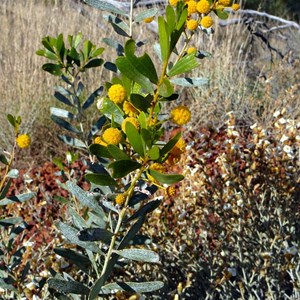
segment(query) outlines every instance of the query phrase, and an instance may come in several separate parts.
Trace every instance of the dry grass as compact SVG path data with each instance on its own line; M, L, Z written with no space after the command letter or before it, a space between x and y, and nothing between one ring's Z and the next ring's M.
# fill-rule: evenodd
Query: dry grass
M35 51L41 47L40 40L45 36L50 35L54 36L61 32L65 35L82 32L84 37L103 47L102 37L112 36L112 30L102 18L100 12L87 6L78 5L74 0L58 1L27 1L25 5L19 1L2 0L0 6L0 12L2 27L0 35L1 39L0 59L0 92L1 106L4 113L0 117L0 124L3 129L0 135L0 145L6 147L11 144L7 134L8 126L4 116L8 113L22 115L24 130L31 133L33 140L38 141L48 136L43 146L35 145L41 150L29 155L39 155L47 160L50 154L56 150L58 145L52 146L54 135L49 136L48 131L54 130L49 117L49 106L56 105L52 96L52 88L59 78L52 78L40 69L44 59L35 55ZM300 38L298 32L288 32L293 42L288 44L291 55L283 62L277 61L271 66L270 61L270 52L263 49L258 42L251 44L252 38L244 25L240 24L235 26L221 27L216 26L216 33L210 36L198 35L195 43L199 48L212 53L213 57L203 60L202 66L193 72L193 76L202 76L211 79L208 87L190 89L187 93L182 92L181 100L190 105L194 113L192 125L195 128L211 123L218 126L222 124L228 111L234 111L237 116L251 122L258 121L268 123L273 110L280 107L286 107L293 118L298 118L300 105L299 88L299 64L294 58L300 55L294 51L297 45L299 50ZM100 69L90 75L88 83L90 90L101 81L109 80L111 75ZM143 40L148 39L148 45L152 45L154 35L148 30L145 35L145 26L140 26L135 32L136 37ZM109 48L105 55L111 60L112 52ZM151 56L155 56L151 48L147 46Z

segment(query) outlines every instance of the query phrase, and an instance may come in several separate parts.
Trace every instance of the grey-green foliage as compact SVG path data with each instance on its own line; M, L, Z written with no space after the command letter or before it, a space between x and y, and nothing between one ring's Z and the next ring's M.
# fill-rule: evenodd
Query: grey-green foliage
M23 219L22 217L14 216L10 216L8 217L3 214L0 218L0 262L1 260L0 269L0 288L4 289L6 294L14 298L22 295L22 287L27 277L30 267L30 261L24 262L21 257L27 248L21 243L17 241L25 230L27 229L28 225ZM12 178L18 178L18 173L16 169L11 169L5 176L6 181L0 191L0 208L4 213L5 211L7 205L16 205L27 201L31 199L35 196L36 193L30 192L14 196L6 197L12 182ZM4 158L0 161L7 166L10 166L8 160L3 153Z

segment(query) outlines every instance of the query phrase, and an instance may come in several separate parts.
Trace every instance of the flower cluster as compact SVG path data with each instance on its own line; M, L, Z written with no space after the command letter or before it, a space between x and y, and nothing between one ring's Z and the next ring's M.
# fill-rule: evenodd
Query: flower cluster
M204 28L210 28L213 24L213 18L209 15L212 11L216 12L223 12L225 8L230 8L235 11L239 9L240 5L237 3L232 3L232 0L224 0L214 1L202 0L198 1L194 0L186 0L185 3L186 3L189 17L186 24L187 28L191 31L195 31L200 24ZM179 1L177 0L171 0L169 1L172 6L177 6Z
M170 116L171 114L171 121L180 126L186 124L190 121L191 117L191 113L189 109L185 106L181 105L173 109L172 110Z
M115 84L111 86L108 91L108 95L109 99L115 103L119 104L123 102L126 98L126 91L124 87L120 84Z
M29 135L25 134L21 134L17 136L16 141L17 144L19 148L27 148L29 147L31 143L31 139Z

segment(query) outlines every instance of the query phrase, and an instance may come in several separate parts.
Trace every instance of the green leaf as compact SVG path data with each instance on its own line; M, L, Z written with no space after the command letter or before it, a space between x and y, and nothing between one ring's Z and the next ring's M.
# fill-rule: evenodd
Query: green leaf
M65 104L70 106L74 106L67 97L60 92L61 91L63 90L61 88L60 91L55 91L54 96L56 99ZM63 92L67 94L69 94L69 92L65 90Z
M190 54L185 56L178 61L171 69L168 73L168 76L171 77L188 72L195 68L199 66L199 64L197 61L194 53L192 53Z
M83 67L87 69L88 68L93 68L101 66L104 62L104 60L99 58L96 58L91 60Z
M7 119L11 125L15 128L16 126L16 121L14 117L10 114L8 114L7 117Z
M92 144L89 148L90 153L94 155L99 159L104 158L102 157L109 158L113 158L113 155L109 152L108 147L98 144Z
M117 8L111 4L106 1L94 0L85 0L83 1L90 5L98 9L109 12L114 13L119 15L128 16L126 12Z
M109 118L114 120L116 123L121 124L122 124L123 120L124 120L123 115L124 117L124 113L120 107L116 104L110 100L105 98L103 101L102 109L101 110L103 114Z
M100 55L104 52L105 48L101 47L102 48L96 48L96 49L91 51L90 56L92 58L96 57Z
M174 88L172 84L171 84L169 79L168 78L164 78L161 85L159 87L159 95L161 95L163 97L168 97L172 95L174 91Z
M150 97L143 97L142 95L138 94L131 94L130 97L131 102L134 106L135 107L140 110L144 112L147 112L148 108L152 107L151 106L151 99L148 98Z
M29 200L35 196L36 194L32 192L28 192L30 193L25 193L20 195L8 197L9 198L5 198L0 201L0 206L2 206L15 203L20 203L25 202Z
M55 60L55 62L58 58L56 54L51 51L50 51L47 49L44 50L42 49L38 50L36 52L37 55L45 57L51 60Z
M181 78L175 78L170 80L172 83L178 85L186 87L197 87L205 85L209 83L209 80L206 78L200 78L202 77L194 78L185 77Z
M134 54L136 45L134 40L128 40L125 45L125 54L130 63L136 68L136 70L148 78L149 78L152 83L157 84L158 80L158 75L157 77L156 69L151 59L147 53L140 57L135 56Z
M1 190L0 199L1 201L7 194L11 185L12 181L11 177L7 182L2 191Z
M172 150L172 149L176 144L180 138L181 136L181 132L178 133L163 147L160 152L162 156L163 156L168 153L168 152Z
M70 226L61 222L57 222L59 223L56 223L56 227L61 231L64 236L69 242L79 246L83 248L83 249L87 249L95 253L99 253L100 254L102 253L100 249L95 243L91 242L86 242L80 241L77 234L78 234L78 230L73 227Z
M127 160L131 158L122 150L118 147L114 145L108 145L107 148L109 152L113 157L114 158L117 160Z
M178 182L184 179L184 176L180 174L164 174L150 169L149 171L150 175L154 177L155 179L161 183L166 184L173 184Z
M163 63L167 63L170 53L169 37L167 31L166 26L167 26L163 17L161 16L158 17L159 36L161 52L161 56Z
M0 287L5 290L14 291L12 292L18 293L18 290L11 284L14 282L9 282L9 279L11 278L0 278Z
M8 172L7 177L16 179L17 178L19 177L19 171L16 169L12 169Z
M74 114L73 114L66 110L59 108L54 107L50 107L50 111L51 115L54 115L58 117L64 118L68 118L72 120L74 119Z
M202 59L206 57L212 57L212 54L209 52L202 50L198 50L196 54L195 55L198 59Z
M103 216L104 216L104 212L103 210L96 200L91 196L89 196L88 192L87 192L83 190L75 183L69 180L68 182L67 180L66 187L67 187L69 192L75 197L77 198L82 205L87 207L93 210L99 214Z
M216 10L215 11L216 15L222 20L226 20L229 16L229 14L225 11L222 9L218 9Z
M113 233L103 228L88 228L81 230L78 234L78 236L79 240L84 241L100 241L108 245L109 245L113 236Z
M90 291L89 288L84 285L83 284L76 281L70 281L62 280L54 278L50 278L48 281L48 285L50 289L53 289L59 292L69 294L67 293L82 295L88 295Z
M149 149L152 145L152 136L149 130L148 130L144 128L142 128L141 131L141 135L143 139L143 140ZM149 152L148 155L150 155Z
M173 32L174 28L175 30L176 21L176 17L175 12L172 6L168 5L166 9L166 14L167 24L170 32Z
M154 145L148 152L148 154L151 160L155 160L159 159L160 155L160 151L158 146Z
M126 134L129 141L129 142L136 153L137 152L141 157L145 156L145 152L144 148L145 148L143 140L139 132L135 127L134 125L129 122L126 122L125 127Z
M115 253L113 253L111 258L108 264L107 270L95 283L92 287L88 299L92 300L99 296L98 295L101 289L101 288L105 283L112 271L114 266L116 263L119 257L119 255ZM129 243L140 229L145 221L143 217L141 217L129 230L125 237L122 239L118 247L118 250L120 250L127 246Z
M77 134L81 134L82 132L68 122L63 119L61 119L61 118L54 115L52 115L50 116L53 121L58 125L61 127L62 127L67 130Z
M85 110L91 106L94 102L95 98L101 95L103 91L103 86L101 86L91 94L90 95L84 103L83 102L82 109Z
M3 164L8 165L9 164L5 155L3 154L0 155L0 160Z
M88 273L91 267L91 263L90 260L86 256L69 249L59 248L55 248L54 250L54 254L55 253L68 260L69 260L86 273Z
M188 12L187 8L186 8L182 10L178 21L176 25L176 30L180 31L185 25L187 19L188 13Z
M109 164L109 168L112 168L113 172L113 175L111 175L115 178L121 178L125 176L131 172L141 167L142 165L139 163L135 161L131 160L119 160Z
M20 223L24 220L20 217L9 217L11 218L1 219L0 220L0 225L6 227L15 225Z
M150 250L138 249L126 249L122 250L114 250L114 252L123 257L128 259L142 262L157 263L159 262L159 255L156 253Z
M163 288L164 284L162 281L152 281L148 282L122 282L110 283L106 285L101 288L101 293L104 294L111 294L116 292L117 290L122 291L126 291L130 292L134 291L135 293L144 294L142 293L152 292L159 289Z
M112 23L119 27L122 30L126 33L126 36L128 36L126 32L129 32L130 30L129 26L121 19L116 16L112 15L104 15L103 18L110 23Z
M135 82L137 82L146 92L151 93L153 92L153 87L149 79L138 71L132 64L127 57L118 57L116 61L116 64L121 73Z
M111 177L108 175L101 174L89 173L91 174L86 174L84 177L89 181L97 185L104 186L116 185L117 184L115 180Z
M62 66L59 64L47 63L42 66L42 68L43 70L55 76L61 76L62 74Z
M154 200L152 201L151 201L146 204L125 221L125 223L127 223L135 219L140 218L145 218L146 215L154 210L161 204L161 200ZM118 249L120 249L119 247Z
M124 49L122 45L118 42L117 41L110 38L104 38L101 40L109 46L115 49L118 55L118 56L123 55L124 51Z
M62 141L68 145L78 148L87 148L85 144L85 143L78 139L71 137L67 135L58 135L58 138Z
M158 13L158 9L156 8L150 8L152 9L148 9L139 13L138 14L134 19L134 22L138 23L144 21L144 19L148 18L153 17Z
M90 138L96 134L97 132L101 130L103 126L106 122L107 120L105 116L103 114L91 127L90 133L89 134L89 138Z

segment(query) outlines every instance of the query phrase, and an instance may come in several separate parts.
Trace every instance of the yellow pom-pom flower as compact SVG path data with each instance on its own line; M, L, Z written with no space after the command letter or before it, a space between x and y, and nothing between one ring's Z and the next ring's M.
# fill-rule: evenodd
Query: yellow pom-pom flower
M236 3L232 5L232 9L235 11L239 10L240 9L240 5L237 3Z
M197 29L198 28L198 24L197 20L191 19L186 23L188 29L191 31L193 31Z
M204 16L201 20L200 25L201 23L201 26L205 28L209 28L213 25L213 21L211 17L209 16Z
M102 137L103 137L103 140L108 144L118 145L121 142L122 138L122 133L119 129L115 128L109 128L105 130Z
M140 124L139 123L137 119L133 117L128 117L124 119L121 126L122 128L122 130L125 134L126 130L125 130L126 128L126 123L129 122L135 126L135 128L139 129Z
M226 6L230 6L231 4L231 0L219 0L218 3L220 5Z
M206 0L201 0L197 3L197 7L196 8L199 13L204 14L208 14L210 11L210 3Z
M100 136L98 136L94 139L94 143L97 144L104 146L108 146L107 145L102 139Z
M137 116L139 112L130 102L126 101L123 104L123 110L125 114L131 117Z
M187 50L187 54L196 53L197 52L197 48L195 47L189 47Z
M120 206L124 204L126 200L126 195L124 194L118 194L115 199L116 204L120 205Z
M191 113L189 109L185 106L182 106L182 105L172 109L171 114L171 121L176 124L181 126L189 122L191 118Z
M169 0L170 5L176 7L179 1L180 0Z
M125 100L126 96L126 91L124 87L120 84L115 84L111 86L108 91L108 96L110 100L117 104L119 104L123 102Z
M188 8L187 6L188 14L189 15L197 12L197 2L193 0L192 0L188 2L187 1Z
M161 173L167 172L166 171L166 170L165 166L159 163L154 163L150 165L149 168L149 169L157 171Z
M180 138L177 142L174 147L178 148L181 153L182 153L184 152L186 147L186 143L185 143L184 139Z
M176 193L176 189L175 186L168 186L166 190L166 193L168 197L174 197Z
M25 134L20 134L22 135L18 135L17 139L16 137L16 142L19 148L27 148L29 147L31 143L31 139L29 135Z
M145 23L150 23L154 20L154 16L146 18L144 20Z

